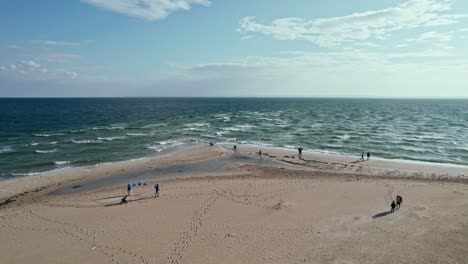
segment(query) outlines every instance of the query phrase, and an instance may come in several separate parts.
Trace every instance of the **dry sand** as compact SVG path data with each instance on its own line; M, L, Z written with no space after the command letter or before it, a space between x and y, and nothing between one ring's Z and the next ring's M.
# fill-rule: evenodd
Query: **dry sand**
M466 168L436 166L430 171L430 165L389 163L385 161L355 162L353 158L318 156L307 152L300 160L293 153L273 149L263 150L268 156L247 159L241 153L255 155L255 147L240 147L236 163L219 157L231 157L234 153L220 147L200 147L176 152L163 156L90 168L84 168L0 183L3 204L0 208L0 263L432 263L468 263L468 191ZM152 198L145 188L136 188L128 204L116 205L126 191L122 184L93 190L80 189L96 179L110 180L122 173L150 175L148 169L184 164L205 164L200 162L215 160L231 162L226 169L204 173L198 171L182 173L178 178L150 178L161 185L161 198ZM390 203L398 193L404 197L402 208L391 214L387 213ZM52 194L59 189L68 190L76 186L76 192Z

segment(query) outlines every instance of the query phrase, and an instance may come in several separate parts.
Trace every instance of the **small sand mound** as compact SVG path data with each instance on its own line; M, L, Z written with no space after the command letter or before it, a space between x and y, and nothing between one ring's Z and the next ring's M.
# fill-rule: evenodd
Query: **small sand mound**
M276 210L280 210L285 209L289 207L290 207L290 203L289 203L285 201L282 200L280 201L274 205L273 204L272 209Z

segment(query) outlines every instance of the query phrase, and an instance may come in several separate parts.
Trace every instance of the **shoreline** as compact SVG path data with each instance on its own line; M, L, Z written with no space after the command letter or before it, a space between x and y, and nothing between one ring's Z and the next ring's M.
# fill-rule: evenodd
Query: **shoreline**
M13 177L0 177L0 183L7 181L20 179L26 177L44 176L56 173L62 171L86 169L91 169L97 167L141 160L152 159L165 155L168 153L194 148L206 146L206 144L189 144L172 146L162 150L152 155L127 159L116 161L104 162L90 165L61 167L41 172L33 172L13 174ZM388 165L392 164L392 168L413 168L417 170L423 167L427 173L432 172L430 168L434 168L437 173L445 173L451 175L468 175L468 165L452 163L433 162L420 160L392 159L373 157L370 160L382 162L380 165ZM232 146L236 145L241 148L251 151L262 149L272 152L278 153L282 153L286 155L298 156L296 149L281 147L263 145L249 144L237 144L229 142L221 142L215 145L224 147L227 150L232 150ZM328 153L315 151L303 150L303 157L311 156L315 159L330 162L334 161L343 162L350 162L359 160L359 155L354 156L345 154ZM435 168L436 167L441 167L446 169Z
M4 263L137 263L141 264L172 263L234 264L241 263L271 264L294 263L465 263L468 255L468 231L466 227L468 180L454 181L456 176L440 176L432 178L430 173L422 174L389 168L394 165L375 160L357 163L348 157L326 158L305 152L301 160L291 151L262 148L262 158L255 154L258 148L243 146L236 152L221 146L204 146L181 150L150 159L127 161L43 177L27 177L9 184L0 183L2 193L23 191L11 197L8 203L0 205L0 254ZM120 201L126 193L126 183L142 178L150 180L149 186L135 188L124 205ZM388 206L397 195L401 195L404 201L401 209L391 213ZM153 186L157 182L161 188L161 197L155 197ZM43 186L31 191L24 190L35 185Z
M36 175L8 179L0 182L0 203L4 204L27 193L88 179L110 178L114 175L120 175L124 174L129 178L139 174L151 175L155 169L169 165L184 164L209 160L236 153L258 158L257 151L261 148L264 158L297 166L304 170L323 172L386 178L424 180L435 180L453 182L468 182L468 167L447 165L443 166L438 164L426 163L404 162L372 158L368 161L360 161L355 157L304 151L301 159L296 150L272 147L266 147L255 145L238 145L237 152L232 149L233 144L218 144L214 146L187 145L174 147L152 156L90 166L62 168Z

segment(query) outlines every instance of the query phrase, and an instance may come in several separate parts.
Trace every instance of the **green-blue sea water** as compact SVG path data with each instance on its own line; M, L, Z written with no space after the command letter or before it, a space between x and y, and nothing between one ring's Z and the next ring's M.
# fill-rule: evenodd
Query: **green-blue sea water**
M0 99L0 177L4 179L68 167L90 165L151 156L167 148L189 144L225 143L236 144L240 147L244 144L289 148L293 149L301 146L307 151L358 156L364 151L370 151L373 157L442 163L468 165L468 100L363 99L242 98L140 98L14 99Z

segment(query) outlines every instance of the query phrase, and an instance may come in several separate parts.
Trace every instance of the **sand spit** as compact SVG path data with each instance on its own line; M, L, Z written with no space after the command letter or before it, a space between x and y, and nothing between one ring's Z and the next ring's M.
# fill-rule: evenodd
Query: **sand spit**
M433 171L391 167L387 164L378 168L379 161L359 164L361 170L351 166L353 161L324 159L303 155L303 160L281 150L267 150L261 162L254 149L242 148L236 153L217 146L190 149L148 159L80 169L55 175L33 177L1 183L2 196L14 200L0 207L0 263L467 263L468 255L468 185L459 170L452 174L443 167ZM152 198L152 189L137 188L127 204L119 205L120 199L126 192L122 184L87 190L86 185L97 179L110 180L123 174L133 177L143 174L149 178L152 169L183 164L186 171L177 176L150 178L161 185L161 198ZM402 208L394 213L388 213L390 203L398 193L404 197ZM201 170L196 166L212 160L229 163L220 167L216 161L210 170ZM74 192L53 193L60 188L76 187ZM16 191L4 189L17 187L23 180L26 184Z

